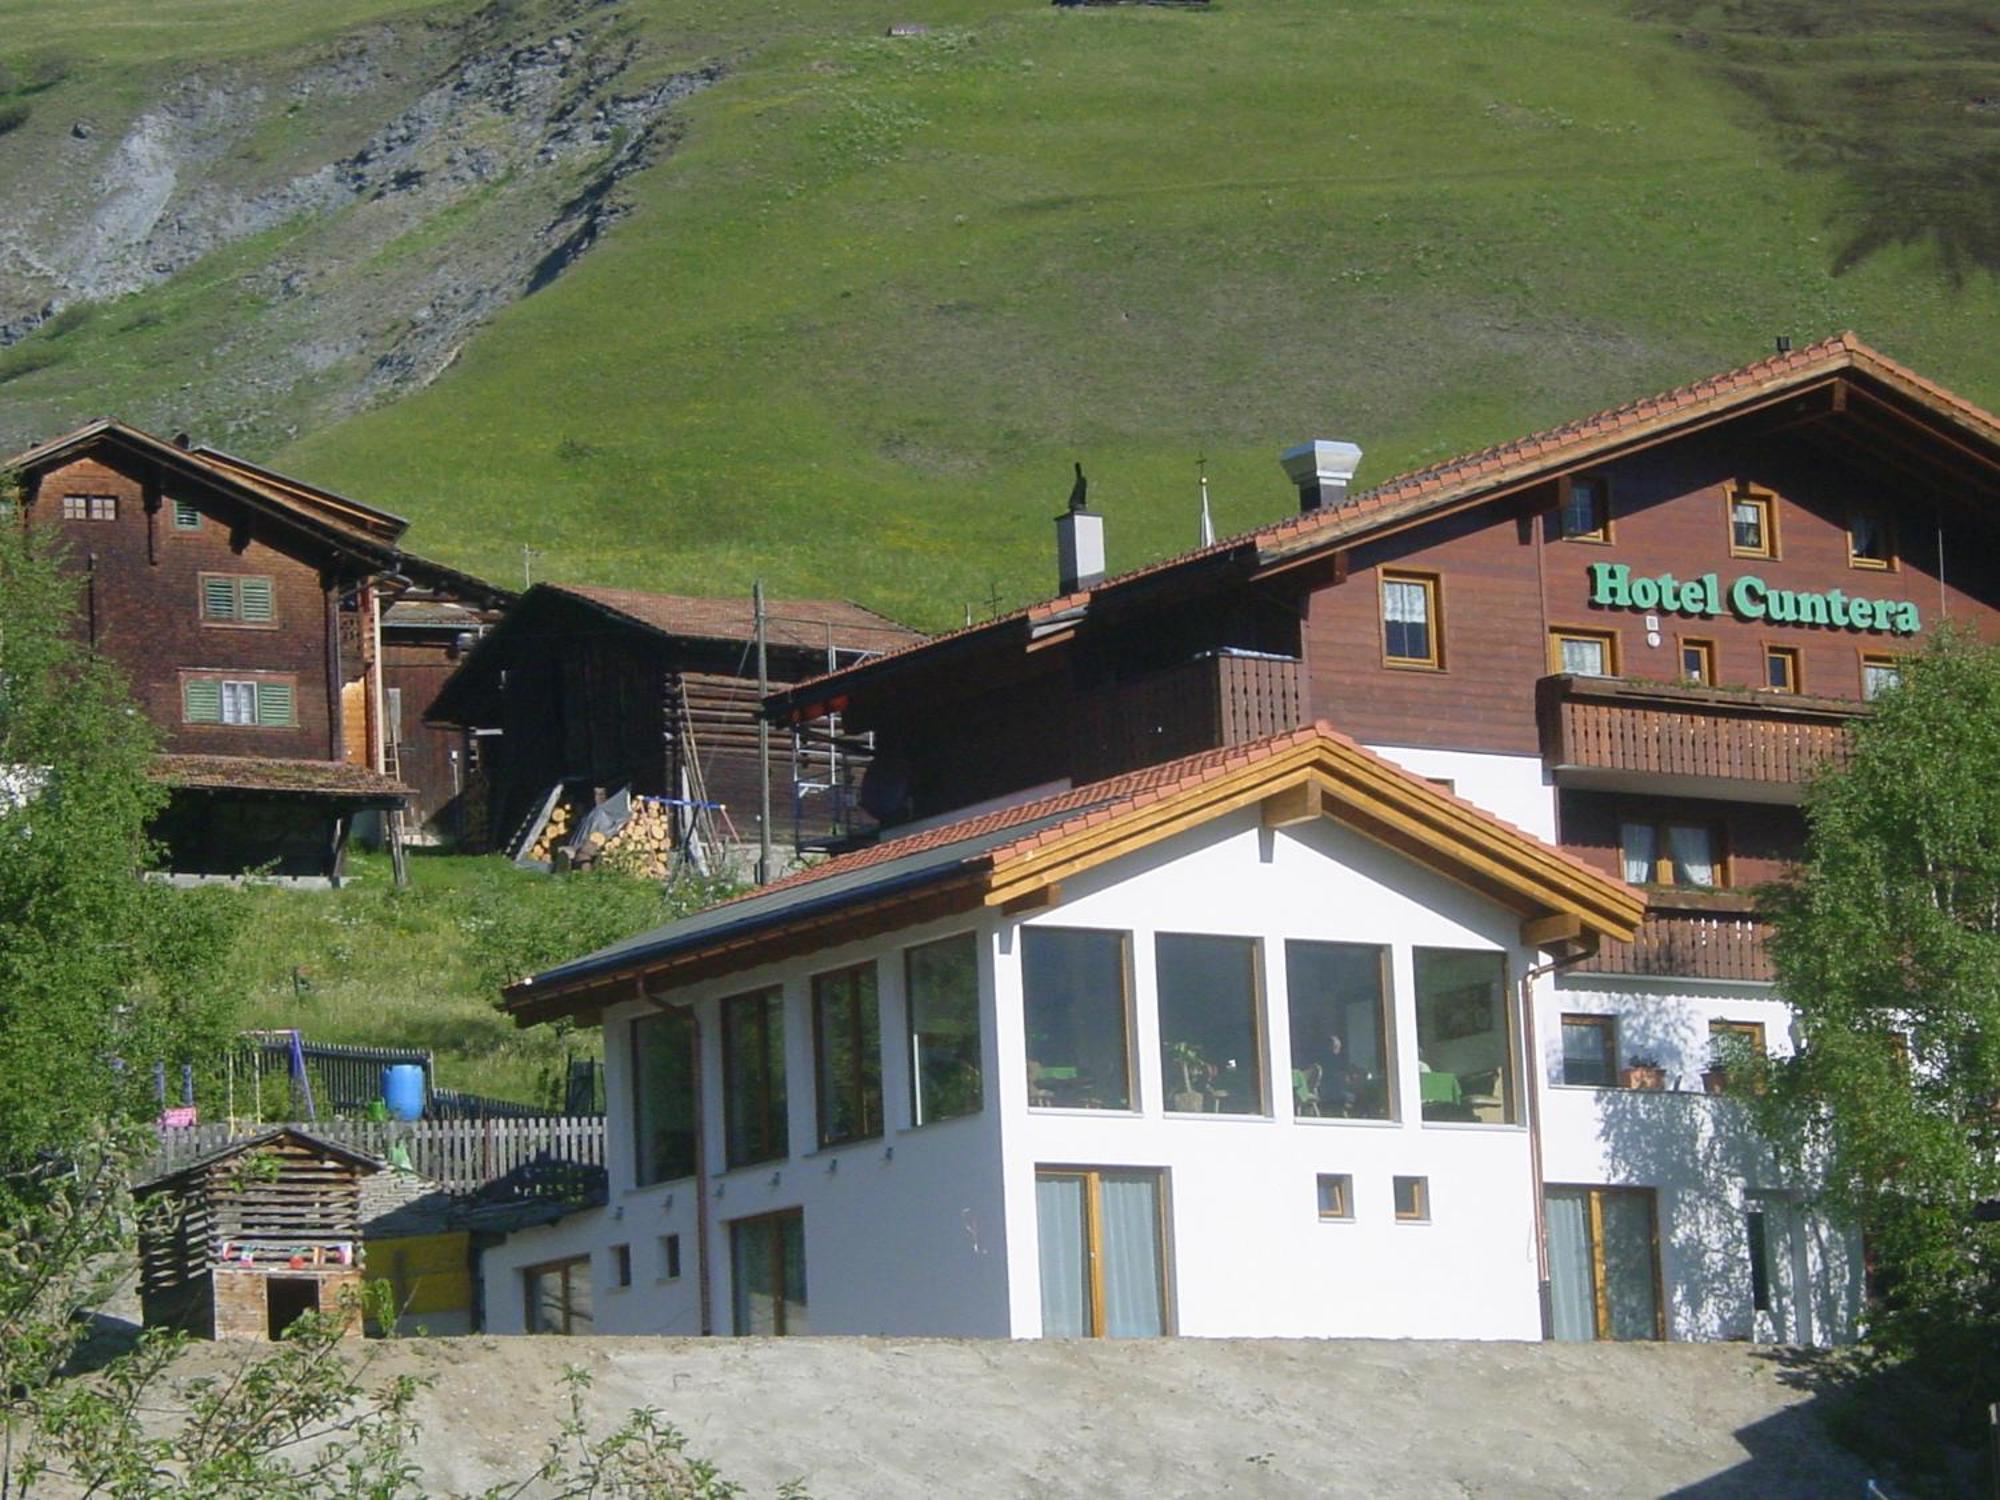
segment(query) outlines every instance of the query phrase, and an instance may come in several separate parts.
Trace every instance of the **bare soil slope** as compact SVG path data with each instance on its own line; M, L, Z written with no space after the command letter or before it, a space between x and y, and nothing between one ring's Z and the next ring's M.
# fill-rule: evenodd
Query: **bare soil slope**
M740 1340L480 1338L410 1342L382 1348L380 1370L424 1373L436 1382L420 1401L426 1481L432 1492L473 1490L529 1467L558 1420L560 1370L573 1362L592 1376L591 1414L607 1430L631 1407L652 1405L690 1436L690 1446L759 1496L799 1478L816 1500L898 1500L902 1497L1239 1496L1861 1496L1868 1475L1830 1440L1784 1354L1737 1345L1595 1345L1181 1340L1101 1343L854 1339ZM207 1348L190 1355L188 1374L234 1356Z

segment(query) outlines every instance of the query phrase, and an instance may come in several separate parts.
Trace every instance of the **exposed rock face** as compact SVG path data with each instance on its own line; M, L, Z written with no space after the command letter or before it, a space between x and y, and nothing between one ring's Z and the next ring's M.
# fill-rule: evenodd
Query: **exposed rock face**
M160 79L156 95L128 120L56 121L16 131L0 151L0 351L65 312L152 289L177 277L233 276L255 315L218 318L215 361L183 375L219 438L252 443L289 437L303 414L325 421L436 378L485 318L558 277L624 212L617 186L672 141L672 106L719 76L719 68L659 75L600 7L578 0L559 14L563 30L526 38L506 33L506 11L495 6L457 27L373 28L277 71L237 64ZM46 434L48 414L0 398L0 443ZM171 421L178 390L132 419Z

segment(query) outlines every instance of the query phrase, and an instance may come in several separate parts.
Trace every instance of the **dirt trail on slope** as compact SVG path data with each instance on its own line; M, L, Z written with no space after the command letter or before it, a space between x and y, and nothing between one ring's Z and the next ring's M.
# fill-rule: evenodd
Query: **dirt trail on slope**
M1786 1356L1740 1345L1587 1345L1357 1341L1177 1340L1091 1343L860 1339L473 1338L380 1345L376 1374L410 1371L435 1380L419 1402L426 1483L433 1492L470 1491L532 1467L559 1418L561 1369L573 1362L593 1377L588 1409L602 1431L635 1406L654 1406L690 1437L689 1447L759 1496L799 1478L817 1500L901 1500L905 1497L1294 1496L1861 1496L1867 1475L1821 1428L1811 1393L1786 1380ZM212 1369L236 1356L209 1346L192 1352L179 1373Z

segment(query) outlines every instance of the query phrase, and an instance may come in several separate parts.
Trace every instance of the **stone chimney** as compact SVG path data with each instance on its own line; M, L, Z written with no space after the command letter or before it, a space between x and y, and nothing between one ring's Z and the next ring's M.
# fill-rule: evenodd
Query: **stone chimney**
M1281 465L1298 490L1301 514L1334 509L1345 502L1350 481L1362 457L1362 450L1353 443L1343 441L1315 440L1286 450L1280 457Z
M1087 484L1079 463L1076 467L1076 477L1066 511L1056 518L1060 594L1068 594L1093 585L1105 576L1106 566L1103 517L1087 508Z

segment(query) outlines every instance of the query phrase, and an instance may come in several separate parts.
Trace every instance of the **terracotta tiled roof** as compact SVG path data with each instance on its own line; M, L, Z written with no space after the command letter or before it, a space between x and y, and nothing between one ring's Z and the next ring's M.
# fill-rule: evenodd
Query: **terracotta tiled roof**
M1239 553L1246 560L1285 558L1360 538L1375 528L1508 484L1563 470L1598 459L1636 435L1699 420L1849 369L1872 378L2000 447L2000 418L1886 357L1849 332L1504 443L1398 475L1326 511L1290 517L1108 578L1089 588L1053 597L995 618L908 645L870 661L796 684L779 695L797 701L851 673L872 673L887 659L910 657L955 640L1013 629L1031 629L1087 608L1093 598L1154 575Z
M837 934L889 901L970 888L969 902L1047 885L1065 862L1081 870L1184 827L1309 776L1331 788L1334 812L1364 828L1380 806L1429 829L1430 852L1414 856L1450 868L1477 850L1483 872L1504 885L1517 871L1515 890L1568 903L1594 926L1625 936L1643 911L1643 899L1623 883L1357 744L1322 722L1244 745L1209 751L908 833L814 866L674 923L568 962L509 989L508 1004L524 1023L562 1013L564 998L619 976L728 953L735 968L757 963L761 946L800 921Z
M411 796L411 789L400 782L359 765L318 760L179 754L155 755L148 772L154 780L182 790L226 790L314 795L337 799L397 802Z
M747 596L707 597L672 595L577 585L544 585L550 592L571 596L667 635L686 638L747 642L755 638L753 605ZM824 649L830 625L835 646L848 650L887 651L922 639L920 633L847 600L789 599L766 601L766 638L774 645Z

